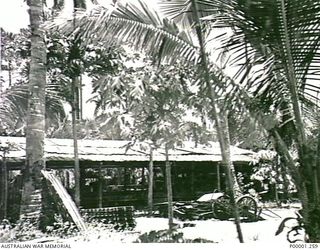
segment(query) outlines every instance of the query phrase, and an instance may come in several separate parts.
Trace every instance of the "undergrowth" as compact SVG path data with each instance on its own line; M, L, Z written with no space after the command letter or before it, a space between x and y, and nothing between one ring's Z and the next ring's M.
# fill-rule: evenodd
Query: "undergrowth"
M215 243L212 241L200 238L192 239L194 240L184 238L183 233L176 230L170 230L166 229L168 230L151 231L147 233L145 233L139 236L139 238L134 242L137 243Z

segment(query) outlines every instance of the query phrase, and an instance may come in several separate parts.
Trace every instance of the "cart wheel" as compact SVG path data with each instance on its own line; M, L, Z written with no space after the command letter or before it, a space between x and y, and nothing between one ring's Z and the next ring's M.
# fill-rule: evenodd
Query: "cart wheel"
M239 213L241 218L242 217L244 219L253 220L257 218L257 214L258 208L257 203L254 198L253 198L249 196L243 196L237 200L237 204L239 208Z
M229 219L230 217L230 211L233 211L231 210L230 209L230 202L229 197L225 196L221 196L223 197L220 197L212 203L213 216L218 219L224 220L225 219Z

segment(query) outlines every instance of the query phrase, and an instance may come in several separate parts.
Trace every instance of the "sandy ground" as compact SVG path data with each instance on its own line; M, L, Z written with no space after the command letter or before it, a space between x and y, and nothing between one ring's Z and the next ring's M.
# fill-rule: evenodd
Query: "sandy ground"
M136 227L131 231L124 231L120 232L107 230L103 227L90 227L86 235L79 235L64 239L44 236L28 242L31 243L54 242L71 244L72 249L83 249L90 250L94 245L94 250L99 249L106 249L105 246L114 246L111 248L124 248L132 250L139 245L148 245L157 248L162 244L130 244L137 240L139 236L146 232L168 229L168 218L156 218L138 217L136 220ZM259 244L259 249L270 249L274 245L278 250L280 245L287 250L288 243L286 238L288 229L293 223L288 223L283 232L276 237L275 234L282 220L287 217L296 217L295 214L298 208L292 207L286 208L275 208L263 209L262 214L264 220L253 222L241 223L241 227L245 243L252 244ZM209 240L216 243L214 248L219 245L236 246L239 250L239 241L237 237L236 227L233 221L223 221L215 219L207 220L183 221L175 220L178 232L182 232L184 239L195 239L199 238ZM212 244L206 244L197 244L197 249L212 246ZM184 249L188 248L187 244L182 244ZM177 247L172 248L177 250Z
M296 217L295 212L297 208L272 208L274 209L263 210L262 216L266 219L261 221L253 222L241 223L241 227L245 243L246 242L264 242L268 243L272 242L277 243L286 243L286 233L294 221L286 223L287 226L281 234L275 237L275 233L282 220L287 217ZM204 220L185 222L175 220L174 222L179 225L178 231L183 232L184 237L188 239L193 239L200 238L212 241L218 243L235 243L239 242L238 239L235 225L233 221L224 221L213 219L208 220ZM152 230L162 230L168 228L168 220L164 218L148 218L142 217L136 219L137 223L135 231L142 233L148 232ZM183 227L184 225L189 224L190 226Z

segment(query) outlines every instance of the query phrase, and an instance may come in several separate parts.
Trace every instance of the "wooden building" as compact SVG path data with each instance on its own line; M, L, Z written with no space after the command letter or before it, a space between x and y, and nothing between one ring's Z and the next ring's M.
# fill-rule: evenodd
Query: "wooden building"
M81 175L81 207L89 208L128 205L143 206L147 204L148 169L150 156L147 143L138 143L130 147L128 141L103 140L78 140ZM181 146L169 151L169 158L172 168L173 196L175 200L191 200L207 192L224 189L225 183L223 168L221 164L221 156L219 144L215 142L197 146L192 142L185 142ZM56 171L68 191L72 194L74 182L73 173L73 141L69 139L45 139L45 147L46 167ZM25 160L25 137L0 137L0 143L4 145L8 142L12 145L5 158L7 168L9 172L20 170ZM158 148L153 152L154 170L154 196L155 202L165 201L166 194L165 175L165 148ZM254 152L231 146L231 157L237 172L242 172L244 177L248 176L252 168L252 163L254 156ZM1 166L5 165L1 157Z

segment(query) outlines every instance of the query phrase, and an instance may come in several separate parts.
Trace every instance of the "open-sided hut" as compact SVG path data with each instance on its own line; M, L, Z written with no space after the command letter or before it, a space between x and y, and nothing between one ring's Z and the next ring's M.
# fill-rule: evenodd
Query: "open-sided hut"
M145 205L147 201L148 169L150 159L148 145L144 143L138 143L129 147L129 141L111 140L78 140L81 175L81 206L85 208L114 206L121 205ZM196 146L194 142L186 142L169 152L169 158L172 168L173 196L174 200L186 200L193 199L204 193L224 189L225 181L219 144L215 142ZM46 168L55 170L70 194L73 190L73 163L74 159L73 152L73 141L69 139L45 139L45 148ZM12 145L5 159L8 171L20 170L25 163L25 137L0 137L1 144L8 142ZM165 175L165 148L158 148L153 151L154 171L154 200L159 201L164 201L166 196ZM254 156L254 152L231 146L231 157L237 172L242 172L245 177L252 167L251 163ZM1 158L2 163L3 167L3 158Z

